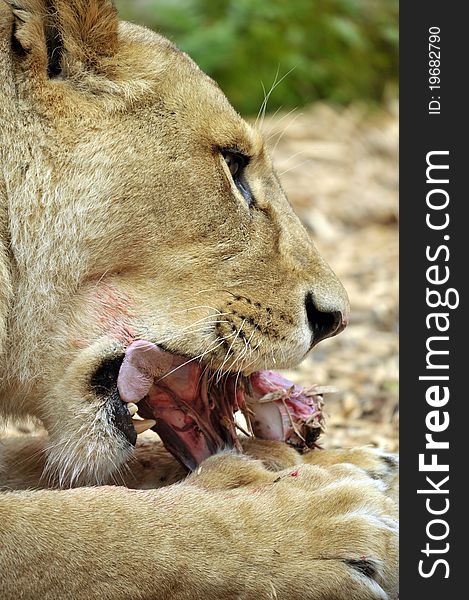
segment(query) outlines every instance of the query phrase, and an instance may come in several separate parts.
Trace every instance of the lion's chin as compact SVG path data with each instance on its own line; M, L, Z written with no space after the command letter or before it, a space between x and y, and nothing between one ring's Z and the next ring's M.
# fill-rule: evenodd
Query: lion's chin
M169 353L151 342L139 339L128 346L117 379L117 387L120 398L127 407L137 434L149 428L156 431L169 451L189 470L195 470L202 461L215 453L228 449L241 450L234 415L236 411L243 411L248 425L249 433L267 439L285 441L300 449L314 447L322 428L322 398L316 388L303 390L279 375L270 371L262 371L247 377L237 373L217 374L197 361Z

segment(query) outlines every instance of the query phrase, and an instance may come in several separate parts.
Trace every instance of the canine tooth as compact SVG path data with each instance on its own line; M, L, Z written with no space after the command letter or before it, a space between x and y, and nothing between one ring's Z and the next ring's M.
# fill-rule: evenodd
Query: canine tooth
M134 416L138 411L138 407L136 404L132 403L128 403L127 406L127 408L131 416Z
M140 434L154 426L156 423L156 421L152 419L148 419L138 420L133 419L133 424L136 431L137 435Z

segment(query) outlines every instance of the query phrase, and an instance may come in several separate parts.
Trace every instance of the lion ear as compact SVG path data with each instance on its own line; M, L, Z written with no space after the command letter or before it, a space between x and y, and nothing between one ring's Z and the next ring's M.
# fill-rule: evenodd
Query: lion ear
M13 41L13 48L27 58L33 66L43 71L51 78L79 69L92 70L98 72L105 70L106 58L110 57L116 52L118 23L117 12L111 0L7 0L14 14Z

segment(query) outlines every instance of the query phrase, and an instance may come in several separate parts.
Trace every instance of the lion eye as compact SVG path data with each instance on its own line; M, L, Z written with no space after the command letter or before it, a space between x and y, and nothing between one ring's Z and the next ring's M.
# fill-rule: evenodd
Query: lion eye
M225 161L228 167L233 178L238 175L240 175L242 170L246 164L247 160L243 155L230 152L224 152L223 155Z
M250 160L250 158L238 152L227 150L221 150L221 153L230 171L230 173L234 183L250 207L253 203L253 197L249 186L244 175L244 171Z

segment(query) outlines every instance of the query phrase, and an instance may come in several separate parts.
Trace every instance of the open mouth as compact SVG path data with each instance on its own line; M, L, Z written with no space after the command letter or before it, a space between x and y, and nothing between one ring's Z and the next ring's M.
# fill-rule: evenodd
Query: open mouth
M166 448L184 465L190 470L195 470L203 460L220 451L233 448L241 451L237 430L242 428L235 423L234 413L242 411L247 424L247 434L266 439L284 441L301 450L314 447L323 428L322 397L320 387L302 389L273 371L260 371L248 376L229 372L221 375L188 358L172 354L145 340L138 340L128 346L118 375L117 386L120 398L127 406L137 434L151 427L159 435ZM137 415L145 420L137 420Z

